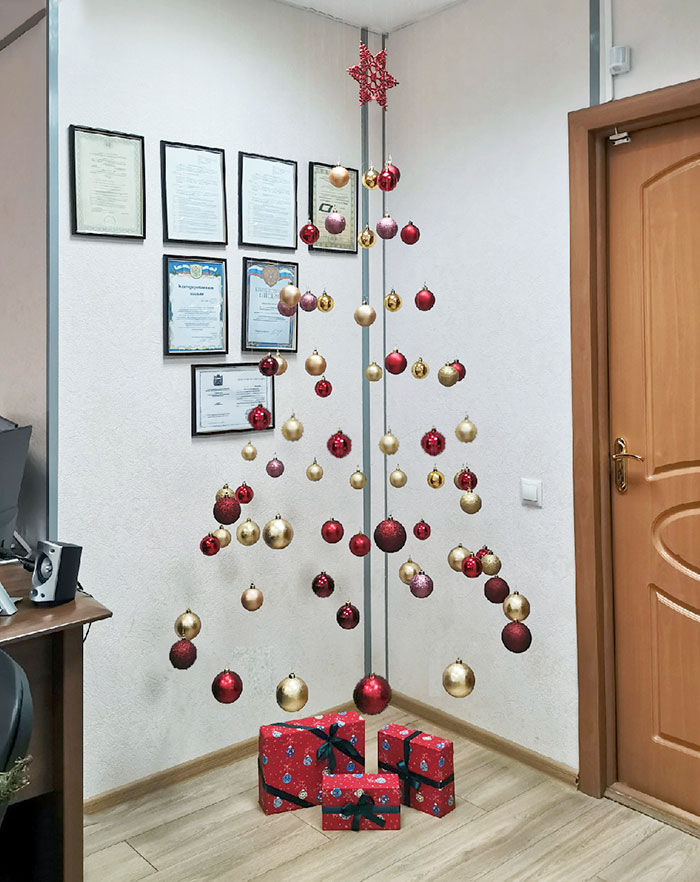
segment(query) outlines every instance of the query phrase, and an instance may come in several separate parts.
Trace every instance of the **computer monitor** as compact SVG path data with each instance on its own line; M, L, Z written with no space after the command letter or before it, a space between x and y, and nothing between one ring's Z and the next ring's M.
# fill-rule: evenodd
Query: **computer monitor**
M19 496L28 450L32 426L21 427L10 421L0 417L0 557L5 556L10 552L18 509Z

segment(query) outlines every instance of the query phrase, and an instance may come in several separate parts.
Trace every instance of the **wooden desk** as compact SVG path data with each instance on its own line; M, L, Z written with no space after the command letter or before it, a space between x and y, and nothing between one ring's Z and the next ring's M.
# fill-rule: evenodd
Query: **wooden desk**
M83 874L83 625L109 617L113 614L93 598L79 593L73 602L54 607L38 607L23 599L14 616L0 616L0 648L13 657L26 671L32 694L34 715L29 753L34 757L28 771L31 784L18 794L16 800L8 809L5 821L0 829L0 854L17 851L17 832L13 824L13 813L19 818L22 828L21 852L26 855L52 849L58 860L52 861L49 873L36 871L35 878L56 880L62 882L81 882ZM10 595L27 597L31 584L31 574L18 565L0 565L0 580ZM22 879L28 882L32 877L27 873Z

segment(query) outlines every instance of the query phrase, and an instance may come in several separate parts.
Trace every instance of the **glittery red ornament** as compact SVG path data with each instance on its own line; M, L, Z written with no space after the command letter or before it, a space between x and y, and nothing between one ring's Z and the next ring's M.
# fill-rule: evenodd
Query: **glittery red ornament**
M522 622L513 621L508 623L503 629L501 636L504 645L510 652L519 653L526 651L530 647L532 640L532 636L528 627Z
M483 546L475 553L475 556L480 562L486 554L492 553L490 549L489 549L487 545Z
M368 715L375 715L381 713L390 702L392 694L391 688L387 680L379 675L369 674L361 679L356 685L353 692L353 700L360 713Z
M414 597L425 598L431 594L434 586L433 581L428 575L421 571L413 576L409 584L410 590Z
M217 500L213 508L213 514L215 521L223 525L229 525L235 522L240 517L241 511L240 505L237 499L232 497L223 497L222 499Z
M414 301L417 308L421 311L428 311L435 305L435 296L425 285L415 296Z
M240 676L235 672L226 669L215 677L212 683L212 693L218 702L227 704L235 702L241 694L243 686Z
M354 628L358 625L360 618L359 610L352 604L348 602L341 606L338 610L336 615L336 619L341 628L348 630Z
M328 597L333 593L335 586L333 578L323 571L315 576L312 582L312 589L316 595L320 597Z
M425 433L421 440L421 448L427 453L432 456L436 456L440 454L444 451L446 442L443 434L434 427Z
M349 548L353 555L360 557L362 557L369 553L371 546L371 542L369 538L366 534L360 532L352 536L349 542Z
M374 57L364 42L360 42L360 62L347 69L348 74L359 83L359 99L361 106L371 100L376 100L381 108L386 109L386 91L398 85L398 81L386 70L386 50L381 50Z
M317 381L314 388L315 392L319 397L324 398L328 397L332 391L332 384L324 377Z
M344 529L341 523L336 520L331 518L322 525L321 532L322 537L327 543L334 544L342 540L344 533Z
M416 523L413 528L413 533L416 538L420 540L426 540L431 534L431 528L429 524L422 520Z
M189 639L182 639L177 641L171 646L169 654L169 659L173 667L180 670L185 670L191 667L195 662L197 655L197 651L195 646Z
M317 227L309 220L299 231L299 237L306 245L313 245L319 240L320 233Z
M327 448L332 455L338 458L342 458L346 456L351 452L352 446L351 439L339 429L337 432L330 436L327 442Z
M269 428L272 419L270 411L261 404L258 404L249 411L248 416L249 423L254 430L263 430Z
M392 162L390 157L384 168L393 174L396 178L397 182L399 181L401 176L400 171L396 165Z
M509 594L510 590L506 581L498 576L495 576L488 579L484 586L484 594L489 601L495 604L501 604Z
M402 240L405 244L410 245L417 243L420 237L420 229L410 221L402 229L400 235Z
M463 468L455 475L454 482L459 489L466 490L472 490L476 487L478 482L477 477L469 468Z
M240 504L247 504L251 502L254 496L254 492L252 488L244 482L235 490L235 497Z
M406 369L407 363L406 357L395 348L392 352L388 353L384 360L386 370L392 374L397 375L402 373Z
M405 544L407 536L405 529L401 523L389 517L378 524L374 532L374 541L380 550L389 553L393 553L399 551Z
M276 374L279 366L279 364L275 358L270 354L262 358L259 363L259 370L261 374L268 377Z
M221 546L219 540L211 534L209 534L203 538L200 543L200 549L205 556L213 556L220 550Z
M469 555L462 561L462 573L469 578L476 578L482 573L482 566L480 560L474 555Z
M379 189L385 192L393 191L397 185L398 180L394 174L385 167L379 174L377 181Z
M466 369L464 365L456 358L450 365L457 371L458 375L458 382L464 379L466 375Z

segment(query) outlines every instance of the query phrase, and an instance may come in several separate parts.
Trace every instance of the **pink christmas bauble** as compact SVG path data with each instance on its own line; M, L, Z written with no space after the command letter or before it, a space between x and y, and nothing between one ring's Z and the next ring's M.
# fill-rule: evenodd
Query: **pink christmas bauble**
M427 453L432 456L436 456L440 454L444 451L446 442L443 434L433 427L433 428L425 433L421 440L421 448Z
M413 576L409 584L410 591L415 597L424 598L430 595L433 590L433 581L428 575L421 571Z
M401 373L406 369L407 363L406 357L396 349L386 355L385 360L385 367L388 372L392 374L397 375Z
M276 457L275 457L269 461L266 466L266 471L269 476L273 478L279 478L283 473L285 468L283 463Z
M353 700L360 713L368 715L375 715L381 713L390 702L392 693L391 688L387 680L379 675L369 674L361 679L356 685L353 692Z
M297 306L287 306L284 302L280 300L277 305L278 312L282 315L286 317L290 317L294 315L297 310Z
M376 231L380 238L387 240L391 239L398 233L398 223L388 214L377 222L376 227Z
M327 214L324 223L325 227L328 233L335 235L342 233L345 229L346 225L346 219L342 214L336 211L332 211Z
M308 245L313 245L319 240L320 233L317 227L310 221L300 229L299 235L301 240Z
M310 291L306 291L301 297L298 305L303 311L308 312L314 311L317 306L317 297Z
M352 536L349 542L349 547L352 554L359 557L362 557L369 553L371 546L371 542L368 536L361 532Z
M344 603L338 610L336 614L336 619L341 628L346 629L352 629L356 627L360 620L360 614L358 609L352 603Z
M415 296L414 301L417 308L421 311L427 311L431 309L435 303L435 296L425 285Z
M322 524L321 533L323 539L330 544L336 544L342 540L344 533L344 529L341 523L332 518Z
M410 221L402 229L400 235L402 240L405 244L410 245L417 243L420 237L420 229Z

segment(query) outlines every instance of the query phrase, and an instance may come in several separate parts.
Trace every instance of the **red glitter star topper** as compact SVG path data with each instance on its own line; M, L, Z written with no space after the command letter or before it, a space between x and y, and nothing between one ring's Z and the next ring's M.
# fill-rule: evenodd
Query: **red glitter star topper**
M346 71L360 84L359 97L361 105L373 99L386 111L386 90L398 85L398 81L386 70L386 51L382 50L374 57L366 45L360 42L360 63L352 66Z

